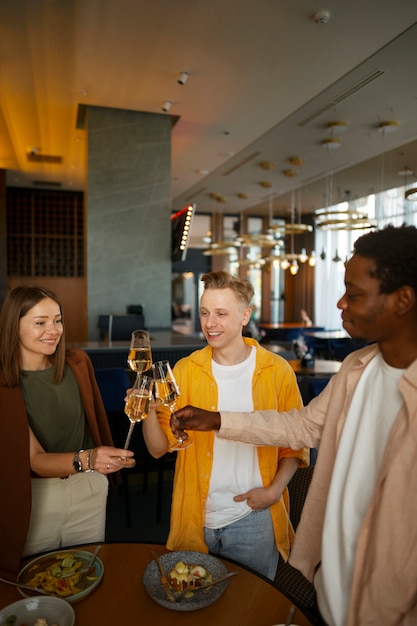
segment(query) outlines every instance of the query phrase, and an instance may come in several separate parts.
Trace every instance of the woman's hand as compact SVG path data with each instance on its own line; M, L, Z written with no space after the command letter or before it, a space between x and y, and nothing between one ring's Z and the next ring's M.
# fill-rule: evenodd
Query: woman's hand
M103 474L109 474L120 470L121 469L134 467L135 463L134 455L133 451L113 447L111 446L101 446L92 449L90 455L90 469L97 471ZM80 457L83 465L83 469L87 470L87 463L83 453Z

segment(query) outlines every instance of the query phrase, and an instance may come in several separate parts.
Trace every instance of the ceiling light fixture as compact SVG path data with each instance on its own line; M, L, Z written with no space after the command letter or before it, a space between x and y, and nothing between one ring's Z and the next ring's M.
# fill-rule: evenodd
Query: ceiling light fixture
M274 247L277 243L272 234L243 234L237 236L236 241L239 245L243 246L256 247Z
M417 200L417 187L415 187L408 189L405 193L405 199L408 200L413 201Z
M347 128L347 124L345 121L341 120L335 120L337 121L332 121L327 124L327 128L331 135L338 135L343 133L346 132Z
M289 268L289 270L292 275L296 275L297 274L299 270L299 266L296 259L294 259L291 264Z
M265 170L272 170L274 167L274 163L273 163L269 161L263 161L260 163L260 167Z
M213 227L211 232L207 233L208 236L204 238L205 243L209 244L206 250L201 253L205 256L224 255L237 255L237 249L240 245L239 242L231 240L223 240L223 217L220 212L212 214L211 219ZM209 194L214 198L218 194ZM212 236L214 235L214 229L216 232L216 237Z
M390 134L394 132L398 129L399 125L399 122L394 120L391 120L387 121L381 121L378 126L378 130L384 135L386 134Z
M366 229L376 227L377 223L376 220L370 219L365 212L359 212L353 209L340 209L336 208L326 209L320 209L315 212L314 217L316 226L323 230L334 231L338 230L345 231L350 231L362 229Z
M172 103L172 102L167 100L167 101L164 102L162 107L162 111L167 112L170 110Z
M178 83L181 85L185 85L186 81L187 83L188 76L188 72L183 71L182 73L181 71L178 79Z
M304 158L300 156L294 156L289 158L289 163L294 166L300 166L304 165Z
M341 140L336 137L333 137L329 138L325 138L322 142L322 144L323 148L329 151L340 148L341 146Z
M225 255L229 255L233 254L237 252L236 248L237 244L230 242L212 242L207 249L202 252L203 256Z
M213 193L210 193L210 197L220 203L226 203L228 199L215 192L211 192Z
M303 234L313 231L313 226L309 224L305 224L301 223L301 199L299 203L298 214L298 222L295 221L296 211L293 191L291 195L291 221L288 223L283 222L272 224L272 212L270 218L270 224L268 232L274 235L276 246L273 252L273 256L267 257L266 261L275 263L279 260L281 268L285 270L289 268L291 273L294 275L298 273L299 267L298 262L303 264L309 261L309 266L314 268L315 262L315 254L313 251L311 256L308 255L305 248L301 248L301 253L294 253L294 235ZM290 236L290 252L286 254L285 249L281 254L279 251L277 237Z

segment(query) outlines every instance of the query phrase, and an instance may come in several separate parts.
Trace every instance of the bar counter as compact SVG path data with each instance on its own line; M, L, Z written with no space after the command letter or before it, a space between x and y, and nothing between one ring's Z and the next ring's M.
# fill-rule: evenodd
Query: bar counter
M151 341L151 345L154 361L163 360L169 360L172 366L181 358L187 356L196 350L205 346L206 342L203 336L198 333L189 334L185 334L169 330L154 330L150 329ZM127 367L127 359L129 347L129 339L122 341L91 341L68 344L68 347L78 347L84 350L89 356L95 368Z

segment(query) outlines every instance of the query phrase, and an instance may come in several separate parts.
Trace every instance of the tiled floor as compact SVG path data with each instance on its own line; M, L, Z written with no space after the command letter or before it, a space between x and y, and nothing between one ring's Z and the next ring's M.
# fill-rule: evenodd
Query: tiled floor
M132 473L129 477L129 486L131 510L131 527L127 525L125 509L125 500L123 487L109 497L107 512L106 537L106 542L138 542L165 543L168 534L173 472L167 469L164 473L164 483L161 520L158 524L156 518L156 512L157 476L156 472L149 472L148 477L148 485L145 493L143 487L143 474Z

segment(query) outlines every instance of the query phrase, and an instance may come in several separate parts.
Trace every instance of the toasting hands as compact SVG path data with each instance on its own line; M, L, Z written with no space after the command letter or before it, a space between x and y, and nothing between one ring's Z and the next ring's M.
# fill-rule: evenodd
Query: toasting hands
M220 412L213 412L187 405L187 406L174 412L171 418L171 428L176 437L183 436L185 430L193 430L204 431L219 430L221 423Z

